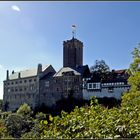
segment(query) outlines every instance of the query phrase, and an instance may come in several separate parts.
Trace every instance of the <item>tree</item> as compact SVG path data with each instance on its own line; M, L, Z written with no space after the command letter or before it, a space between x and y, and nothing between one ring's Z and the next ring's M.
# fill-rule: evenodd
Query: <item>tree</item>
M32 128L34 124L33 118L31 117L32 111L30 107L31 106L27 106L29 105L25 103L22 105L21 105L17 111L17 113L9 115L5 121L5 125L7 129L8 133L14 137L18 138L19 137L26 132L29 132Z
M14 137L16 137L16 138L21 136L22 133L26 131L26 127L24 126L26 126L26 122L24 120L23 116L15 114L10 114L12 115L9 115L5 121L5 125L7 129L8 133Z
M92 72L105 73L109 72L110 70L109 66L106 64L104 60L96 60L95 63L95 65L91 66L90 71Z
M131 91L136 92L136 91L140 91L140 42L136 48L135 47L132 53L133 57L133 62L131 63L129 68L128 71L130 75L129 79L128 80L128 81L131 86Z
M25 103L22 105L21 105L17 111L17 114L21 115L25 117L27 116L31 116L32 112L32 111L29 105Z
M91 66L90 69L91 72L93 77L97 77L101 79L102 80L106 79L108 76L110 69L108 65L106 64L104 60L96 60L95 63L95 65Z
M133 92L140 91L140 72L135 72L135 74L130 76L128 80L128 81L131 86L130 92L131 91Z
M135 47L132 53L133 57L133 61L130 65L129 70L128 69L129 74L133 75L137 72L140 71L140 42L137 47Z

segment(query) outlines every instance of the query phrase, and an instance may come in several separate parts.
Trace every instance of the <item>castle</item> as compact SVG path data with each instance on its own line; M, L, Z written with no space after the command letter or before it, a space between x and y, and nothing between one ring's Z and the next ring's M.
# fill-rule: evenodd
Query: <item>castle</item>
M25 103L29 104L32 109L34 109L39 106L44 105L50 107L56 104L56 102L64 98L68 98L70 95L77 99L84 99L89 100L91 96L96 96L100 98L107 97L113 97L117 99L120 99L123 92L129 90L130 87L127 82L127 76L124 70L118 71L114 71L116 78L114 78L109 81L102 81L99 79L91 76L91 74L88 65L83 65L83 44L79 39L73 38L69 40L63 42L63 66L57 73L51 65L43 66L40 64L38 64L37 68L16 72L12 71L11 75L7 69L6 79L3 83L4 90L3 101L3 110L8 111L14 111L19 108L21 104Z

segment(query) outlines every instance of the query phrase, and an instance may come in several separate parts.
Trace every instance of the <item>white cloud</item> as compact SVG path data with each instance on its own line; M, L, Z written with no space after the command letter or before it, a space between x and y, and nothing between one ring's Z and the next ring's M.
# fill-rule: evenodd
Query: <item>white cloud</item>
M17 5L13 5L11 6L12 10L20 12L21 11L19 7Z

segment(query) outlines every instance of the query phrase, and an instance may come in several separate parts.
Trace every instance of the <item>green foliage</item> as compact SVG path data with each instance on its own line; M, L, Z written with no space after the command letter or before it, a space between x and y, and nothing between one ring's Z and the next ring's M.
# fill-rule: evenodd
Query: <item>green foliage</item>
M96 99L92 101L90 107L82 107L80 108L76 107L73 112L69 114L65 112L62 111L61 116L61 117L57 116L53 118L51 124L46 121L40 121L41 138L140 138L140 107L139 102L140 98L140 94L137 93L132 95L128 94L124 95L122 105L122 107L118 108L113 108L111 109L105 108L97 103ZM128 99L133 99L131 103L131 100Z
M136 72L140 72L140 42L136 48L135 47L132 53L133 57L133 61L130 65L129 72L129 74L134 75L135 75Z
M35 119L33 119L34 124L30 131L26 133L23 134L21 138L34 138L35 139L40 138L40 132L41 134L40 126L40 122L44 121L48 122L46 120L46 114L42 113L43 112L39 112L35 115Z
M43 112L38 112L35 117L38 121L46 119L46 114L42 113Z
M29 105L25 103L24 104L20 106L21 107L17 110L17 114L21 115L25 117L26 116L30 116L32 113L32 111Z
M32 112L31 107L26 104L22 104L24 105L21 105L19 109L18 108L17 113L14 113L8 116L5 121L5 125L7 129L9 135L10 135L15 138L17 138L22 137L20 136L29 131L30 131L34 124L33 119L31 116Z
M4 123L4 120L0 119L0 137L1 139L6 138L4 139L12 138L12 137L8 135L7 129Z
M133 92L140 91L140 72L138 71L136 72L135 73L135 74L130 76L128 80L128 81L131 86L131 91Z
M40 112L36 115L34 120L31 116L32 112L29 106L26 104L23 105L18 109L17 114L13 114L9 115L5 121L5 125L2 120L0 123L0 138L6 137L8 138L10 134L14 137L28 138L39 139L55 138L60 139L71 138L69 139L76 138L105 138L109 139L116 138L118 139L123 138L131 138L140 139L140 73L139 69L140 59L140 53L139 47L134 49L133 54L132 52L134 61L130 66L129 70L131 73L129 80L130 85L131 83L131 90L123 95L122 98L121 106L117 108L115 107L110 109L98 104L98 100L95 97L91 99L90 106L79 107L81 108L76 107L72 112L68 113L62 111L60 116L54 116L49 115L47 119L47 115ZM99 72L108 71L108 68L104 69L103 70L99 68ZM104 64L104 62L101 63Z
M26 122L25 122L23 117L20 115L14 114L10 114L12 115L9 115L5 121L5 125L8 131L8 133L14 137L20 137L22 132L25 132L25 128L26 130L25 126Z
M110 71L109 67L105 62L104 60L96 60L95 63L95 65L91 66L90 71L91 69L91 72L106 73Z
M103 80L107 78L110 71L110 69L108 65L106 64L104 60L96 60L95 63L95 65L91 66L90 69L91 72L93 77L96 78Z

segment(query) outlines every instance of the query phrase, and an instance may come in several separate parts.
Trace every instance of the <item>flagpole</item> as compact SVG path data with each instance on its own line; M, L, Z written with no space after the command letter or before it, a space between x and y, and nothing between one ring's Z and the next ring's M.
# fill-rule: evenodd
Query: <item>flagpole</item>
M75 38L76 36L76 25L72 25L72 37Z

